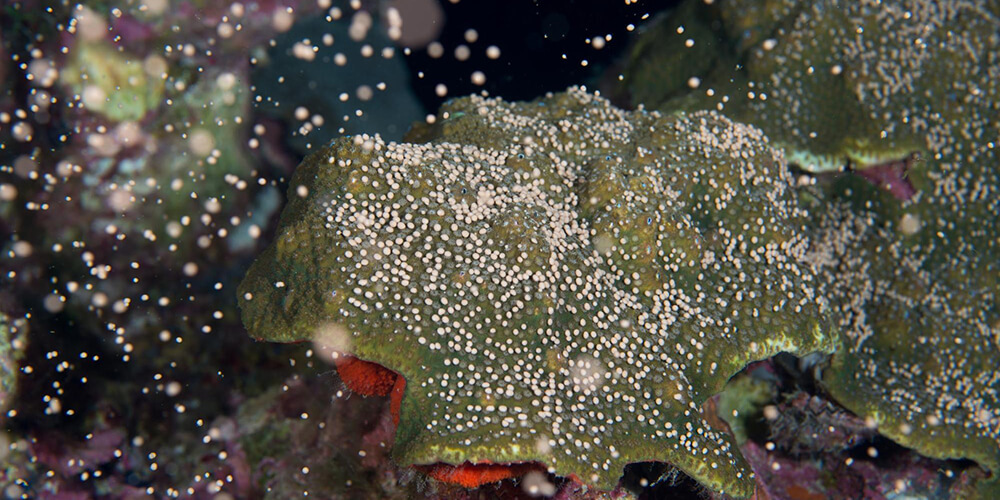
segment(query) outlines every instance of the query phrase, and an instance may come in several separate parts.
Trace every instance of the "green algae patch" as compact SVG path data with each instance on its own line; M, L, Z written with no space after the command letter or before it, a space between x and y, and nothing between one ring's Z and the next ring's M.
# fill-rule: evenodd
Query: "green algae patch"
M444 105L437 123L414 131L428 143L387 143L369 135L339 139L307 158L294 175L274 243L256 260L238 291L244 324L256 338L284 342L310 340L382 365L404 376L407 382L393 454L399 464L540 461L561 476L573 475L600 489L611 490L629 462L668 461L713 490L744 497L753 493L753 478L729 435L712 428L701 415L701 404L748 363L786 350L798 354L833 351L839 338L818 295L802 226L804 219L782 155L771 148L761 131L707 112L672 116L619 110L597 96L573 89L525 104L471 96Z

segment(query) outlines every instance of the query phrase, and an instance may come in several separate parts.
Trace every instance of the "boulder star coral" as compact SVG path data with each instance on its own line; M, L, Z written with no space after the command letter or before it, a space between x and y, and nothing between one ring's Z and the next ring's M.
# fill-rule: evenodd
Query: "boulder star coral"
M906 158L912 153L939 150L947 140L938 118L968 118L954 122L962 134L984 133L983 118L968 108L988 108L997 102L996 80L1000 70L996 49L1000 30L1000 9L995 2L906 0L896 2L840 0L805 2L794 0L726 0L707 2L689 1L641 35L633 49L623 87L635 102L657 109L717 109L733 119L759 126L775 143L785 149L790 162L809 172L839 171L849 165L861 169ZM954 108L965 108L966 114L953 114Z
M644 111L626 112L579 88L529 103L470 97L446 104L437 123L413 131L427 143L387 143L369 135L340 139L310 156L295 173L275 241L256 261L238 291L245 324L254 337L282 342L326 339L333 330L337 349L391 370L406 379L393 455L400 464L543 463L555 474L574 477L602 489L611 489L629 462L667 461L714 490L744 497L752 492L753 479L727 432L711 427L701 416L701 404L747 363L780 352L832 352L837 338L826 321L826 303L816 293L800 207L783 158L760 131L708 111L670 116Z
M931 458L970 458L992 474L962 497L1000 498L1000 296L996 293L1000 282L1000 160L995 149L1000 132L1000 4L994 2L904 0L897 2L824 0L806 3L789 0L723 0L710 6L693 0L637 44L627 82L633 97L664 110L716 108L733 118L759 126L787 152L790 162L809 172L838 171L850 165L884 189L877 189L851 175L820 183L815 190L811 241L820 271L821 294L830 301L845 340L824 376L824 386L842 405L864 417L884 435ZM657 72L682 72L690 68L704 78L699 90L679 89L681 79L656 81ZM724 40L710 56L673 50L690 36L696 46L717 35ZM685 63L718 61L714 67L698 68Z

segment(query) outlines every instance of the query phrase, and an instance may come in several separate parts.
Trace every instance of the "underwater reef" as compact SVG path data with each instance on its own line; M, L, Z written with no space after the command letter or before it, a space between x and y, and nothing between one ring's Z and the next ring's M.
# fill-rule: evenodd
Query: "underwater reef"
M275 242L256 263L240 289L244 319L252 335L279 341L318 339L340 331L332 347L394 371L400 421L394 455L402 463L544 463L554 473L610 490L626 463L666 460L715 491L743 496L752 494L752 480L727 437L698 418L700 405L746 364L779 353L833 353L821 381L832 396L895 441L934 458L971 459L994 475L1000 460L998 398L997 226L997 159L984 137L996 136L997 17L973 4L905 5L770 2L750 8L690 2L639 41L628 85L633 97L662 111L626 113L576 89L522 106L478 98L454 101L440 110L441 121L412 133L427 145L391 143L363 135L337 142L299 166L290 188L301 191L285 210ZM689 27L709 31L724 53L714 58L669 47L662 39L699 46ZM800 201L784 158L808 174L851 168L863 174L818 180L805 177ZM865 180L864 171L890 163L899 179ZM992 479L975 485L983 499L998 487ZM915 29L923 34L916 46L901 48ZM659 74L692 76L671 82L665 89ZM727 73L733 63L742 68L741 81ZM727 121L724 114L762 128Z
M24 0L0 5L0 494L7 498L561 498L1000 498L1000 158L1000 4L994 1L686 0L660 5L626 2L622 19L590 20L576 3L508 3L542 27L493 31L475 16L507 21L495 5L449 2L151 0L70 4ZM546 89L541 66L563 73ZM567 75L581 75L579 85L566 88Z

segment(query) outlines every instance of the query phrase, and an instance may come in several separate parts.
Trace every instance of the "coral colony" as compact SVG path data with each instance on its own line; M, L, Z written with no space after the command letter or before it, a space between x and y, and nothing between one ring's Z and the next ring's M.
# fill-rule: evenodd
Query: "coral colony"
M597 22L575 3L325 0L238 2L167 0L68 3L26 0L0 5L0 422L0 487L5 498L188 498L222 500L249 498L1000 498L1000 92L1000 4L994 1L684 0L658 6L630 0ZM478 32L476 22L512 22L501 10L530 25ZM567 78L514 75L526 63Z

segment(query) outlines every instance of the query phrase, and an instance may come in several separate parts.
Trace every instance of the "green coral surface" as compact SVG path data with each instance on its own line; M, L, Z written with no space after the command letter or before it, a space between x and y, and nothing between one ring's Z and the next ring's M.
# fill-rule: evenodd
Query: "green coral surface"
M402 373L407 383L393 455L399 464L540 461L561 476L573 475L603 490L613 488L627 463L666 460L716 491L747 497L753 490L753 477L727 433L711 427L701 416L701 404L748 362L781 353L832 352L838 337L826 316L826 302L818 294L801 210L783 157L759 130L708 112L663 116L658 113L624 111L578 88L526 104L470 96L445 105L436 124L416 130L413 135L433 139L423 144L389 143L367 136L340 139L309 157L296 171L275 240L251 268L239 291L244 322L254 337L276 341L316 340Z
M624 83L634 102L665 111L716 109L736 120L756 125L786 151L789 161L810 172L838 171L848 166L861 169L918 153L937 151L943 140L932 121L943 115L959 119L955 109L978 103L996 111L998 66L996 50L1000 25L997 5L961 1L931 2L916 0L897 2L827 0L814 2L787 0L724 0L717 2L689 1L647 31L633 47Z
M520 105L471 96L445 105L438 122L412 131L422 144L387 144L376 137L341 139L313 155L297 170L275 242L255 264L240 290L245 324L256 337L280 341L316 339L402 373L408 382L394 454L399 463L538 461L603 489L611 488L628 462L669 461L711 489L741 496L752 492L751 475L727 433L709 427L699 406L748 362L782 352L833 352L822 386L844 406L874 424L880 433L929 457L971 459L990 474L960 494L984 499L1000 496L1000 297L1000 175L996 147L1000 131L1000 34L996 2L812 2L724 0L710 4L691 1L637 43L625 82L632 97L665 113L620 110L578 89ZM813 174L905 160L907 196L880 188L854 175L802 177L793 189L787 162Z
M729 78L714 78L710 72L696 91L661 86L645 76L652 61L712 60L700 54L679 55L672 50L654 59L647 43L637 43L635 70L626 81L637 98L661 110L715 108L734 118L760 127L788 152L789 161L808 171L840 170L849 165L860 169L909 157L902 181L912 186L913 196L895 197L852 175L812 188L812 251L822 277L820 294L832 302L846 348L836 354L825 376L825 386L844 406L874 422L882 434L933 458L970 458L993 474L975 486L980 498L1000 497L1000 370L1000 299L996 293L1000 282L1000 162L996 150L1000 129L1000 52L1000 6L995 2L944 1L862 2L831 0L806 3L776 0L738 0L679 11L650 34L676 46L681 38L676 26L692 23L715 27L722 40L717 58L736 62ZM665 71L686 71L680 62Z

